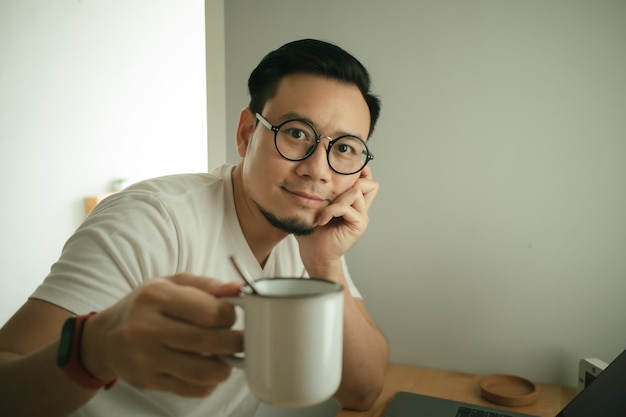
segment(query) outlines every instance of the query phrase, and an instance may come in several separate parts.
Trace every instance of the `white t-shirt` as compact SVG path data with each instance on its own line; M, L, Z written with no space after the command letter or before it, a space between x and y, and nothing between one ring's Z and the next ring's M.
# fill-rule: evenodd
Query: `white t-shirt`
M52 267L49 275L31 297L56 304L77 314L99 311L115 303L149 279L184 272L230 281L241 280L227 258L234 253L254 277L309 277L299 256L297 240L290 234L274 248L263 268L257 262L242 233L235 210L231 177L233 165L224 165L210 174L185 174L168 176L140 182L107 198L97 206L67 242L58 261ZM101 417L114 415L195 417L248 416L253 414L258 402L249 391L243 372L233 368L230 378L218 386L211 396L201 399L191 399L156 391L137 388L122 381L109 391L102 390L88 403L74 413L74 417ZM354 297L361 297L350 278L344 261L349 290ZM240 316L234 328L243 328Z

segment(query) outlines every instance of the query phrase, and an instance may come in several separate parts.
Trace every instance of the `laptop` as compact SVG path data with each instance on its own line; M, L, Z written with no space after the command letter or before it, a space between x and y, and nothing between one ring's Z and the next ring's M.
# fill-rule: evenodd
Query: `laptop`
M626 417L626 349L589 385L575 396L572 400L556 417ZM529 415L500 409L492 408L407 392L398 392L382 413L380 417L532 417Z

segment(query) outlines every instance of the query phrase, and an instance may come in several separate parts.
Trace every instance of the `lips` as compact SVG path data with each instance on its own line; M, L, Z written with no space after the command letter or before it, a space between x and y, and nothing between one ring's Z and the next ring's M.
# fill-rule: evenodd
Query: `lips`
M304 191L292 190L285 188L283 189L290 195L292 199L296 201L299 205L309 207L318 207L326 204L326 199L317 195L308 193Z
M295 191L289 191L292 193L304 198L312 200L318 200L322 201L325 199L307 193Z

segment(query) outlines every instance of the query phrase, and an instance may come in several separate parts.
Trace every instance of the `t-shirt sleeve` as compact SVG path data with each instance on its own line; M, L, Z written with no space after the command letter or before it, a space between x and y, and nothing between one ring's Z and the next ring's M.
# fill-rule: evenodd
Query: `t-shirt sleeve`
M121 192L108 197L98 205L65 244L59 259L52 265L50 273L31 297L50 302L78 314L102 310L118 301L147 279L176 273L178 246L176 229L166 209L159 200L146 193Z

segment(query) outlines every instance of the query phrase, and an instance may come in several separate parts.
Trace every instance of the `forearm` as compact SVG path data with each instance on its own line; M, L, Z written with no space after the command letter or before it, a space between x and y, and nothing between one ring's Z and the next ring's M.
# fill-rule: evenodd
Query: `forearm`
M360 410L369 409L382 391L384 378L388 366L389 358L388 347L386 341L367 313L362 300L354 298L348 295L345 300L344 325L343 370L342 382L338 391L335 396L344 408Z
M58 348L58 341L26 355L20 355L4 352L0 353L0 415L5 416L20 417L45 416L49 417L66 416L89 400L97 391L83 389L68 378L56 365L56 355Z
M322 277L339 283L344 286L344 325L343 368L342 381L335 397L344 408L361 410L368 409L374 402L382 390L383 382L389 359L388 344L370 316L362 300L351 295L343 271L343 267L340 261L333 264L307 264L307 270L311 276Z

